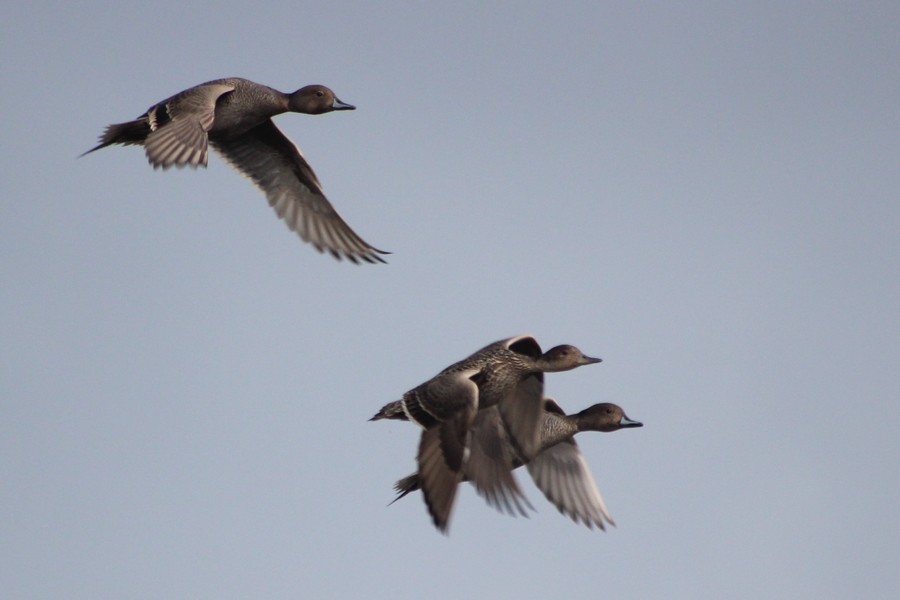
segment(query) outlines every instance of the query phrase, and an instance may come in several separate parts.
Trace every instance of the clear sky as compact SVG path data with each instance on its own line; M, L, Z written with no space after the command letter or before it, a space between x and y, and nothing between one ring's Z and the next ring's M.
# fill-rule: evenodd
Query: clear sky
M596 3L130 2L5 2L0 10L3 92L0 96L0 588L6 598L647 598L889 598L900 588L900 402L900 6L896 2ZM448 538L434 531L418 494L388 507L394 480L412 471L419 430L405 423L366 421L379 407L486 343L528 331L545 346L574 343L604 363L548 377L546 392L571 412L601 401L617 402L645 428L581 436L580 444L618 527L603 533L575 525L546 502L523 472L518 478L536 510L528 519L497 514L466 486L458 497ZM111 148L77 160L109 123L133 119L152 104L193 84L236 75L289 91L311 83L324 83L359 110L318 116L282 115L276 124L303 149L340 214L370 243L393 252L386 266L354 266L318 254L277 220L261 194L213 154L207 171L153 172L139 148Z

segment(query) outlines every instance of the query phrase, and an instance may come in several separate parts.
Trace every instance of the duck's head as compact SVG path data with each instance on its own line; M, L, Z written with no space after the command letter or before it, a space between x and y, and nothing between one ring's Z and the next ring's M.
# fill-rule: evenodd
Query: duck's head
M308 114L321 114L338 110L355 110L355 106L343 102L338 99L332 90L325 86L321 85L308 85L296 91L289 96L288 105L290 111Z
M641 422L635 421L627 417L623 409L617 405L612 403L598 403L580 412L575 415L579 425L579 430L584 431L586 430L608 432L616 431L623 428L631 428L644 426Z
M560 345L552 348L542 355L540 360L544 367L542 370L550 372L555 371L564 371L573 369L580 366L602 362L601 358L595 358L585 355L581 350L574 346L570 345Z

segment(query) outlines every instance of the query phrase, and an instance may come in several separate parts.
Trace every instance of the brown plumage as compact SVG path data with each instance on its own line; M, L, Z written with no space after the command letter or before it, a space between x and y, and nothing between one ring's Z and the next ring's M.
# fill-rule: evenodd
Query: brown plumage
M541 423L540 446L536 456L530 460L521 457L510 443L498 413L494 408L480 411L473 426L472 452L502 453L504 462L515 468L526 464L535 484L556 508L576 522L581 522L590 528L594 526L601 530L605 530L605 523L615 525L609 513L574 439L577 433L585 431L613 432L623 428L642 427L642 423L629 419L618 405L607 403L596 404L574 415L567 416L554 400L547 398ZM420 488L423 484L417 472L398 481L394 486L398 494L395 501ZM486 497L487 502L498 509L514 514L508 498ZM463 480L470 479L464 467Z
M206 167L208 159L208 144L212 145L232 167L253 181L266 196L270 204L291 229L321 252L326 250L337 259L346 258L353 262L385 262L379 255L388 253L372 246L359 237L338 214L326 197L316 175L298 148L276 127L270 118L285 112L320 114L340 110L354 110L354 106L341 102L328 87L317 85L307 86L289 94L241 78L228 78L211 81L185 90L152 106L136 120L108 126L96 146L84 154L112 145L143 145L150 164L155 168Z
M523 456L533 456L538 450L544 372L563 371L601 361L585 355L573 346L556 346L544 354L534 337L523 335L495 342L445 369L438 375L404 394L403 399L386 404L371 420L389 419L412 420L424 428L417 458L424 499L436 527L446 533L458 484L463 478L463 468L481 494L523 512L522 495L511 473L511 466L503 461L501 456L487 452L480 446L473 451L470 442L472 427L480 411L494 406L510 441ZM437 460L438 449L443 460Z

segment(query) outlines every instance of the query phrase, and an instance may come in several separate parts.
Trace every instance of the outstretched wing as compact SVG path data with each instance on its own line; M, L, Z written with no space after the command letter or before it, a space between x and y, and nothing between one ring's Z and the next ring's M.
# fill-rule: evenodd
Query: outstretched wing
M566 515L576 522L582 522L589 527L596 526L601 530L605 529L604 520L610 524L615 525L607 509L585 460L574 440L567 440L543 451L527 464L527 468L537 486L549 501L555 505L560 512Z
M296 145L280 132L270 119L239 135L225 138L213 137L210 142L234 168L249 178L261 189L280 218L284 219L289 228L320 251L328 250L335 258L346 258L352 261L385 262L379 255L388 253L370 245L354 232L335 210L324 194L318 179Z
M213 126L217 99L223 94L233 91L235 86L222 84L209 84L198 86L151 107L145 117L151 130L144 143L147 158L154 168L163 168L191 166L206 166L208 159L208 132Z

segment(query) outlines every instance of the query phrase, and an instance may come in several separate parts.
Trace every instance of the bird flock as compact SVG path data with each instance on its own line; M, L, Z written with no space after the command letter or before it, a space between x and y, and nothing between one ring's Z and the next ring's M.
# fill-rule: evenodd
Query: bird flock
M602 530L614 523L573 436L582 431L612 431L643 426L627 417L617 404L597 404L568 416L554 400L544 395L544 373L561 372L601 362L571 345L558 345L544 352L534 336L520 335L489 344L403 394L402 398L384 405L370 420L397 420L413 422L422 428L416 457L417 471L395 482L396 500L419 490L433 522L439 531L446 533L460 482L469 481L489 505L505 513L525 515L532 507L516 481L513 471L524 465L541 493L561 512L576 522ZM155 104L133 121L109 125L89 153L111 145L141 145L153 169L207 167L209 144L237 171L252 180L288 227L320 252L356 263L384 263L387 252L368 244L337 213L303 154L273 123L272 117L289 111L313 115L356 108L339 100L327 86L308 85L290 94L241 78L224 78L194 86Z

